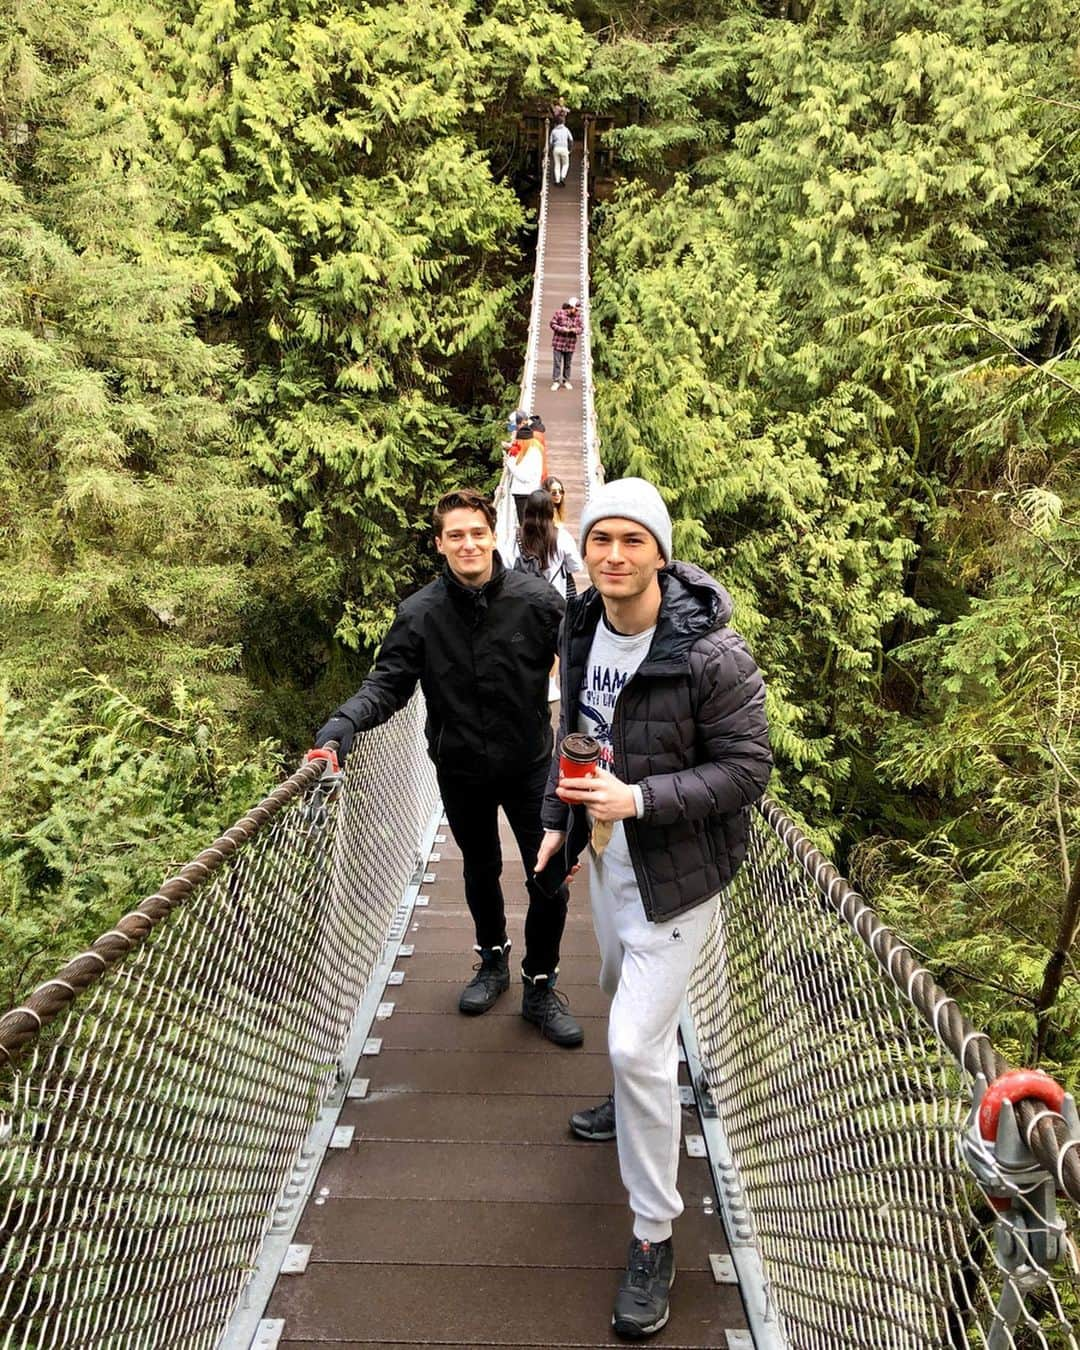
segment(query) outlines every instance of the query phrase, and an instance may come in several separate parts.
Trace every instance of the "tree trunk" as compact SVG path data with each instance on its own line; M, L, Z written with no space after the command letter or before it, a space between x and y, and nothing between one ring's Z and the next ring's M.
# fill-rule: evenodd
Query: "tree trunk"
M1050 1015L1063 979L1070 950L1080 931L1080 853L1073 864L1060 921L1055 948L1045 967L1041 989L1035 1004L1037 1023L1035 1046L1035 1059L1040 1061L1046 1050L1050 1028Z

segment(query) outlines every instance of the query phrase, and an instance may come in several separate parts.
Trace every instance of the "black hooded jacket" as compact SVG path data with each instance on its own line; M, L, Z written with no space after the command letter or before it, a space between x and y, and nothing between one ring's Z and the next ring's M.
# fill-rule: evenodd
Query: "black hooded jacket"
M357 693L332 715L347 718L359 732L380 724L406 704L419 681L426 699L428 752L442 775L473 780L514 775L552 755L552 735L548 698L548 676L556 651L564 600L546 580L506 569L495 552L492 579L479 589L461 585L446 565L441 575L403 602L377 656L376 664Z
M647 917L652 921L667 920L713 897L732 878L745 857L748 829L747 808L761 797L770 775L772 761L765 716L764 680L742 638L726 626L732 611L731 597L723 587L695 565L673 561L658 574L662 598L656 629L647 657L619 694L612 726L615 776L642 789L644 817L624 820L628 848ZM562 645L562 698L559 737L577 728L578 693L602 606L600 594L592 588L569 603ZM553 764L542 818L546 829L568 830L571 809L555 795L558 760ZM571 839L584 838L579 821Z

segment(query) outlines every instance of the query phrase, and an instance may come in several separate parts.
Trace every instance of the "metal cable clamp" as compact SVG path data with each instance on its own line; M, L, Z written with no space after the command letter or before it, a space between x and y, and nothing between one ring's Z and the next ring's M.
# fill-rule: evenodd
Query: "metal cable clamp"
M323 761L324 767L322 775L311 788L306 808L308 821L317 829L325 829L328 823L328 812L330 804L337 799L340 794L344 771L339 763L337 755L338 742L330 741L325 746L307 751L304 760L305 764Z
M1024 1296L1047 1285L1051 1269L1071 1251L1065 1223L1057 1210L1055 1178L1035 1157L1018 1123L1014 1104L1027 1099L1041 1102L1045 1113L1057 1116L1064 1122L1071 1138L1080 1140L1080 1119L1074 1099L1052 1078L1037 1070L1013 1070L998 1077L990 1086L982 1073L976 1079L973 1104L961 1140L961 1151L995 1212L995 1261L1006 1278L987 1340L988 1350L1002 1350L1015 1344L1012 1333L1022 1313Z

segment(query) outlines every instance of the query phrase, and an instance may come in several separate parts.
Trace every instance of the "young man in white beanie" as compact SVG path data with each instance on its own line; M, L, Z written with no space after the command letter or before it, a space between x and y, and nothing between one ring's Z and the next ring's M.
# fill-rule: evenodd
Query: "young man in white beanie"
M672 1222L684 1208L676 1186L681 1116L678 1089L677 1027L680 1004L716 908L715 899L745 858L749 806L762 795L771 769L762 678L744 641L727 626L733 608L727 590L695 565L671 561L673 526L658 489L641 478L608 482L590 496L581 518L581 550L593 587L569 603L561 643L562 696L559 738L576 730L601 742L600 769L588 778L559 778L557 758L549 779L537 871L563 846L574 814L586 811L591 822L590 894L602 962L600 985L612 996L608 1041L614 1079L613 1097L570 1118L573 1133L589 1140L617 1139L620 1168L634 1220L627 1266L616 1295L611 1325L626 1339L649 1337L668 1321L674 1264Z

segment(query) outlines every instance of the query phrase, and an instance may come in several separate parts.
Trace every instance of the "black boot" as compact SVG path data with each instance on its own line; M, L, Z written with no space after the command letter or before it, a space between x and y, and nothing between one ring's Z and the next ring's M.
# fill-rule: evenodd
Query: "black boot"
M471 1015L482 1014L492 1007L501 993L509 989L510 979L508 960L511 943L508 939L502 946L475 949L480 955L480 963L473 969L477 972L460 995L459 1010L463 1013Z
M580 1025L569 1012L567 997L554 988L556 976L537 975L531 978L522 970L523 984L522 1015L525 1020L538 1026L542 1034L557 1045L570 1047L579 1045L583 1042L584 1034Z

